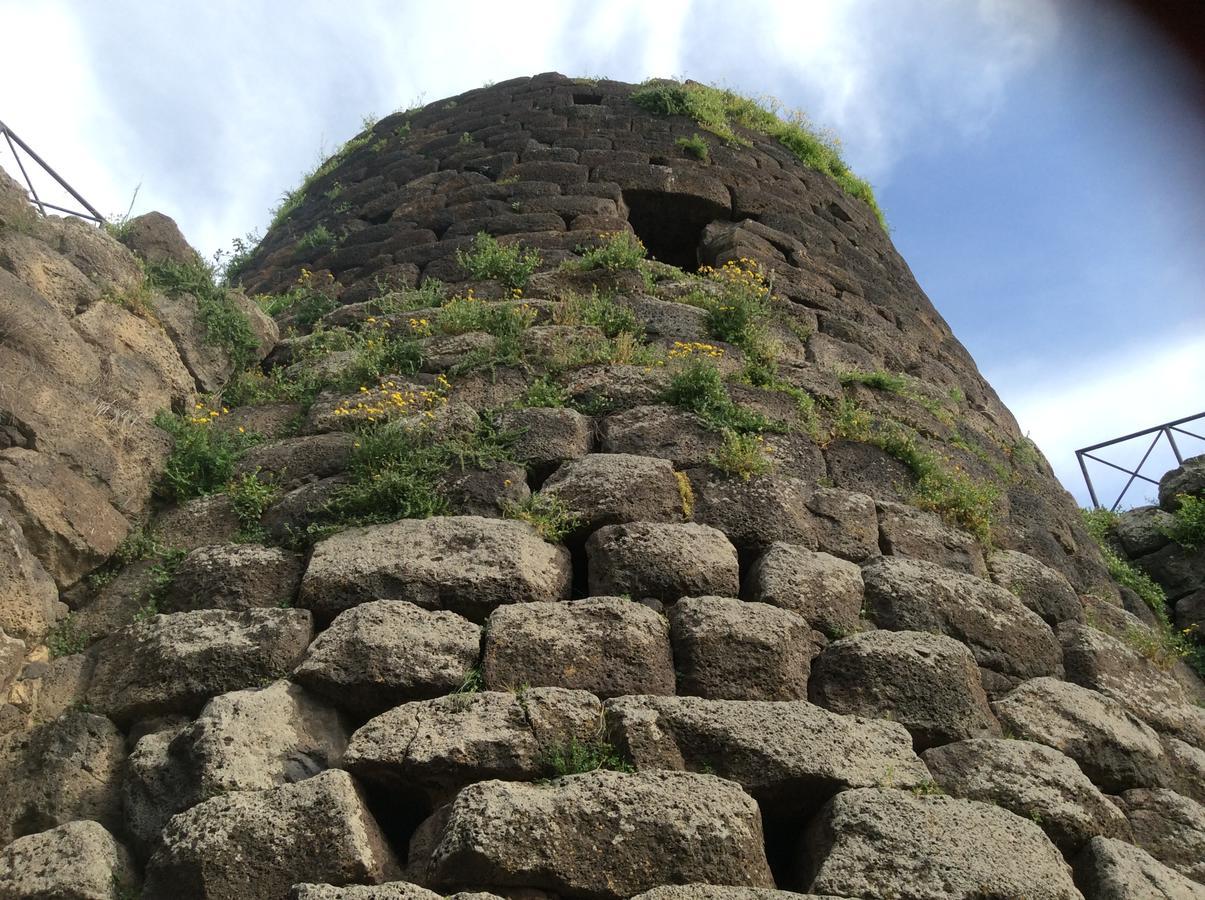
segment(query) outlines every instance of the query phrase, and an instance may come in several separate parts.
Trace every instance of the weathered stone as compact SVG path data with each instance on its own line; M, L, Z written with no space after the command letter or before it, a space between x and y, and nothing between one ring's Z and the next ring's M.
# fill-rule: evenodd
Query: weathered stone
M650 372L647 367L632 365L602 365L585 367L572 372L567 380L566 388L575 404L607 409L620 409L634 406L654 404L661 400L669 381L668 374L661 368Z
M485 683L491 689L547 686L587 690L602 698L631 694L673 694L675 684L668 625L664 617L637 602L617 597L604 597L557 603L526 603L497 608L487 623L482 666Z
M1184 796L1188 796L1200 803L1205 804L1205 751L1175 738L1166 738L1164 742L1168 761L1171 769L1171 786Z
M693 495L693 516L696 521L719 529L741 550L747 552L761 552L775 541L797 542L811 547L816 545L816 523L807 506L809 490L805 480L775 472L746 479L730 476L709 467L689 470L688 474Z
M863 567L866 607L875 624L882 628L934 632L956 638L968 646L980 667L1019 678L1060 673L1061 657L1059 645L1048 625L1007 590L978 578L949 570L928 562L883 557Z
M404 882L390 882L379 885L357 885L339 886L312 884L293 884L288 900L443 900L442 896L419 886ZM466 896L457 893L451 900ZM484 899L495 895L479 895Z
M603 420L600 436L600 448L603 453L656 457L669 460L678 468L687 468L706 464L721 445L721 436L713 429L708 428L701 418L671 405L638 406L615 414Z
M722 886L698 883L685 885L662 886L636 896L631 900L808 900L826 900L818 895L808 894L765 888Z
M1195 629L1198 634L1205 634L1205 587L1184 596L1176 601L1174 611L1175 627L1180 630Z
M880 554L879 537L875 501L865 494L833 488L817 488L807 500L808 509L813 513L817 549L854 562L861 562Z
M21 705L35 723L48 722L75 708L83 706L96 661L92 656L80 653L51 659L46 667L34 674L28 666L10 692L10 700Z
M923 758L936 783L947 793L959 798L993 803L1036 822L1065 854L1074 854L1094 836L1128 837L1128 826L1124 814L1092 784L1072 759L1053 749L1030 741L995 738L975 738L931 749L923 752Z
M760 817L756 804L734 784L711 776L677 772L622 773L599 771L560 779L546 786L497 781L472 784L456 796L426 867L425 883L444 889L473 885L540 888L569 896L621 899L663 883L705 882L770 887L774 884L765 858ZM625 835L620 843L605 836Z
M194 499L160 513L154 521L152 531L165 546L189 551L200 547L231 542L242 527L229 495L223 493Z
M1200 497L1205 496L1205 455L1200 455L1186 460L1178 467L1164 474L1159 483L1159 493L1160 507L1169 512L1175 511L1179 505L1178 495L1183 494Z
M461 686L477 661L480 652L481 628L455 613L443 610L426 610L405 601L383 600L361 604L341 614L315 639L292 677L342 708L364 715L375 715L406 701L425 699L451 693Z
M91 819L102 823L111 830L117 830L121 820L120 774L125 755L124 738L112 722L102 716L75 711L23 733L9 735L0 745L0 769L5 775L0 781L0 847L16 838L50 828L75 819Z
M1160 787L1168 780L1167 762L1162 746L1155 732L1127 711L1120 703L1097 692L1054 678L1044 677L1025 682L991 705L1002 726L1019 737L1053 747L1075 760L1090 779L1104 791L1114 793L1135 787Z
M880 541L883 552L893 556L924 560L941 566L981 577L988 576L982 548L967 532L945 525L938 516L898 503L883 501L878 503Z
M813 627L831 637L840 637L858 628L863 601L863 581L861 571L857 565L826 553L813 551L795 544L775 542L752 567L745 582L742 595L747 599L770 604L795 612Z
M1175 543L1170 543L1162 548L1141 558L1140 568L1152 577L1164 590L1169 600L1175 602L1180 598L1201 588L1205 583L1205 552L1198 550L1190 550Z
M1133 832L1133 843L1149 853L1163 864L1200 883L1205 883L1205 806L1168 789L1135 789L1122 793L1120 801Z
M353 449L354 437L340 431L289 438L254 446L237 462L235 469L236 475L256 474L262 480L269 480L284 488L292 487L306 481L337 475L346 469Z
M109 493L72 471L70 467L34 450L13 447L0 452L0 500L7 501L15 524L20 527L31 552L60 587L66 587L100 564L115 551L129 530L129 523L114 506ZM20 565L20 574L28 576L28 565ZM21 636L22 631L14 627L12 632Z
M1173 527L1175 520L1171 514L1157 507L1147 506L1135 508L1118 513L1115 533L1126 553L1132 557L1141 556L1158 550L1170 541L1165 532Z
M440 487L447 501L450 514L501 517L509 510L521 505L531 496L525 469L518 464L507 461L497 461L480 467L465 467L453 466L439 478Z
M999 726L991 711L974 658L964 645L946 636L910 631L870 631L830 643L815 661L808 691L811 701L840 713L892 719L908 729L918 750L977 736L999 734Z
M146 607L150 598L156 594L162 570L154 559L144 559L132 563L120 569L91 595L87 597L86 582L81 582L61 596L75 607L71 615L70 628L90 641L118 631L135 621Z
M713 596L681 599L669 611L670 630L678 681L678 693L713 699L751 700L789 700L806 699L811 659L814 653L811 629L806 621L793 613L765 604Z
M43 832L20 838L0 851L0 897L66 900L114 900L131 895L137 890L138 878L132 861L126 849L100 824L90 821L73 821Z
M311 881L339 884L388 881L399 874L397 861L349 774L331 769L305 781L268 790L237 792L208 800L172 818L164 832L162 844L152 857L147 869L144 895L213 900L254 900L284 897L293 883Z
M1037 824L993 805L938 796L916 796L906 791L866 789L849 790L836 796L811 824L802 847L811 863L810 891L862 898L937 898L1024 897L1030 900L1081 900L1068 866Z
M578 459L564 463L544 482L543 491L563 502L581 521L583 530L592 531L603 526L637 521L654 522L680 522L684 517L684 505L679 483L674 474L672 465L668 460L619 454L592 453Z
M120 241L147 263L155 264L196 265L202 264L200 257L187 242L174 220L160 212L152 211L131 219L123 224Z
M590 592L594 595L627 595L639 600L650 598L671 602L685 596L712 595L735 596L739 591L739 566L736 550L721 532L708 526L691 523L673 524L667 523L636 522L602 527L586 541Z
M16 678L24 663L25 651L25 643L17 638L11 638L0 627L0 696L6 696L9 687Z
M154 295L152 304L156 319L167 333L200 390L204 392L217 392L235 371L235 362L226 348L212 343L200 314L198 301L189 293L176 296ZM275 324L263 314L255 304L238 294L230 294L231 303L246 316L254 331L262 329L264 333L259 336L259 346L253 355L258 359L266 355L278 338Z
M1146 852L1123 841L1099 836L1093 839L1075 860L1075 870L1078 883L1091 900L1129 900L1142 897L1161 898L1168 900L1205 900L1205 888L1159 862Z
M567 599L569 591L570 565L568 550L545 542L527 523L467 516L395 521L385 525L350 529L317 543L301 585L299 603L324 620L367 600L383 599L404 600L427 609L448 609L480 622L498 605Z
M101 292L72 262L59 254L51 252L45 243L37 237L5 228L0 234L0 268L5 269L60 310L66 317L74 315L99 299Z
M284 437L292 433L303 417L303 407L300 403L277 402L243 406L233 408L227 413L214 420L213 425L218 431L229 433L238 433L255 435L265 440L271 440Z
M1087 625L1064 623L1058 633L1063 649L1064 663L1068 680L1114 699L1136 717L1161 730L1190 736L1199 730L1201 739L1205 740L1205 723L1198 725L1189 707L1189 700L1179 683L1153 660L1126 643Z
M1010 550L995 550L987 560L992 581L1016 595L1026 607L1035 612L1053 627L1061 622L1082 620L1083 608L1076 592L1064 575L1026 554Z
M433 804L450 801L464 785L488 779L530 780L555 774L557 759L565 759L575 749L598 745L602 738L602 705L591 693L556 688L530 688L521 693L485 692L449 696L403 704L373 719L354 733L342 765L358 778L381 785L403 799L417 794Z
M625 696L606 701L605 710L613 742L638 769L703 770L739 783L771 813L792 816L811 812L840 790L884 784L906 788L919 787L929 782L928 772L913 751L908 733L896 723L835 714L806 702L729 701L684 697Z
M877 447L870 444L844 440L834 440L825 450L825 457L832 482L840 488L865 494L879 501L905 502L914 480L912 472L901 462ZM812 340L818 336L814 335L809 341L809 350Z
M535 407L508 411L500 415L500 426L506 431L519 432L511 451L514 458L528 467L538 479L542 479L563 462L583 457L591 451L593 443L593 430L590 418L572 409L562 407L554 408Z
M143 847L152 846L171 817L200 801L232 791L258 790L301 781L338 764L348 740L346 730L337 712L308 695L300 686L280 680L266 689L237 691L212 698L192 724L142 736L129 760L123 791L126 826Z
M185 611L193 609L215 609L240 610L291 605L296 595L302 572L302 559L296 555L280 548L251 544L224 544L198 548L185 557L176 572L162 607L165 612Z
M170 713L193 713L215 694L254 686L287 673L300 658L311 639L313 627L308 611L289 609L260 609L244 611L204 610L157 616L134 624L97 644L98 661L87 697L92 706L123 724Z
M53 624L67 613L67 606L60 602L55 584L27 543L8 503L0 498L0 627L8 634L34 644L39 643Z
M328 517L328 506L349 482L349 478L345 476L337 476L302 485L286 493L264 511L259 522L272 540L286 544L305 535L308 526L326 521Z

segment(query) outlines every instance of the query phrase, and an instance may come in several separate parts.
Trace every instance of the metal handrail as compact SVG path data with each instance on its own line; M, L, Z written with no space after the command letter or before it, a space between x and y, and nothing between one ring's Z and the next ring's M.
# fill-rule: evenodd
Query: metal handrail
M1157 486L1159 482L1142 474L1141 470L1162 438L1166 439L1178 464L1183 464L1183 458L1174 436L1174 432L1205 442L1205 435L1195 433L1179 426L1198 420L1205 420L1205 412L1202 412L1079 449L1075 452L1094 507L1103 508L1099 500L1085 461L1089 459L1125 473L1131 476L1109 509L1115 512L1134 481L1138 479ZM1153 438L1138 464L1133 470L1093 455L1093 451L1152 434Z
M0 136L4 137L26 183L33 204L37 206L42 215L46 215L47 208L101 224L105 224L105 218L92 206L24 141L2 121L0 121ZM19 146L22 150L76 200L86 209L86 213L59 206L43 200L39 197L27 170L17 150Z

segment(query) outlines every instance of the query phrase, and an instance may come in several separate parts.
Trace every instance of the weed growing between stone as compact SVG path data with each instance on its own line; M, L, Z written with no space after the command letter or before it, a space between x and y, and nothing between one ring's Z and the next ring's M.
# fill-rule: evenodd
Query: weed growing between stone
M719 470L747 481L754 476L765 474L771 470L772 462L768 455L763 436L755 434L741 434L731 430L723 432L723 445L711 456L710 463Z
M258 470L233 480L228 487L228 493L235 512L240 522L240 528L235 540L242 542L264 542L267 534L259 522L268 507L277 499L279 492L275 485L260 476Z
M542 765L552 773L551 777L556 778L595 771L602 769L624 772L635 772L634 767L620 756L617 750L608 742L601 738L583 742L572 739L563 743L546 747L542 755Z
M647 254L647 250L638 236L629 231L602 232L598 236L599 244L594 247L579 246L576 251L582 257L574 265L583 270L602 270L610 272L639 269Z
M185 264L166 261L146 264L147 279L152 286L162 290L170 296L191 295L196 301L198 316L205 329L207 343L224 349L239 370L246 367L258 349L259 343L247 316L233 300L227 290L215 284L212 270L200 262Z
M296 250L301 253L311 253L315 251L324 251L334 246L336 242L336 236L323 224L318 224L305 233L296 243Z
M156 492L163 498L177 503L224 490L234 473L234 465L245 450L261 439L257 435L242 430L231 432L216 428L215 421L229 410L225 407L211 407L199 402L189 413L177 416L163 411L155 417L155 424L173 438L173 447Z
M785 118L780 117L781 104L772 97L753 98L743 97L729 90L695 83L684 84L655 78L631 94L631 101L646 111L661 115L682 115L692 118L698 125L731 144L748 146L752 143L735 129L742 128L774 138L804 165L829 176L848 194L867 203L886 232L886 219L875 198L870 184L853 173L841 156L840 142L834 135L816 129L801 110L788 111Z
M553 314L553 321L557 324L571 326L591 326L599 328L607 338L613 339L624 333L637 337L643 336L644 328L632 310L616 302L613 297L595 291L588 296L571 294L562 299Z
M570 401L568 391L560 384L548 376L544 375L530 382L524 394L516 402L516 406L523 408L559 408L568 406Z
M493 236L480 231L475 237L468 252L458 250L456 254L457 263L475 280L496 279L511 290L524 290L529 279L542 262L539 252L534 249L524 250L518 243L502 245Z
M316 275L308 269L302 268L299 277L291 288L283 294L256 298L266 313L274 317L286 313L292 315L297 325L308 328L313 326L323 317L335 309L338 305L335 295L335 281L329 271Z
M1188 551L1195 551L1205 546L1205 499L1182 493L1176 496L1178 505L1173 514L1174 524L1164 532L1167 537Z
M564 502L554 495L549 494L535 493L519 503L507 503L502 506L505 517L526 522L534 527L543 539L551 543L563 543L568 536L576 531L581 523L578 515L572 512Z
M70 613L56 624L46 635L45 642L50 654L51 658L58 658L82 652L87 646L92 637L88 631L81 629L73 614Z
M1136 593L1153 612L1158 622L1157 628L1145 633L1135 628L1129 629L1123 639L1136 650L1166 668L1181 658L1200 673L1205 676L1205 647L1194 645L1191 639L1195 629L1177 630L1171 622L1166 595L1161 587L1148 575L1125 559L1116 542L1115 531L1118 519L1115 513L1102 509L1082 510L1086 528L1097 544L1110 576L1119 585Z
M716 361L723 356L724 350L709 344L697 342L676 342L669 352L672 371L669 386L664 396L666 402L695 413L714 429L744 434L783 429L781 424L772 422L760 414L743 408L731 400Z
M707 141L696 132L689 138L681 137L675 142L677 146L681 147L688 156L705 163L710 162L710 149Z

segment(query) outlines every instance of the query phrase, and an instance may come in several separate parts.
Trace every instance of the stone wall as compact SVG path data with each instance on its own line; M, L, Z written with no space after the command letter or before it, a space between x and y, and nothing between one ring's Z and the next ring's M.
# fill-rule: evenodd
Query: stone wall
M918 288L869 208L760 135L695 160L679 144L698 124L640 112L625 85L544 75L493 86L377 122L305 184L240 271L257 346L241 372L204 331L184 327L197 298L148 292L131 255L103 233L5 208L0 244L0 300L33 321L0 349L26 365L28 389L10 392L0 476L11 543L0 650L0 896L284 898L786 898L805 894L864 898L1205 896L1205 688L1166 648L1168 635L1114 582L1072 502ZM45 235L79 234L123 265L127 306L76 292L59 304L48 267L73 257ZM33 415L83 396L121 405L155 453L119 458L104 426L72 437L72 418ZM19 485L55 465L62 474L40 475L64 522L92 492L114 512L107 542L35 519ZM188 265L191 251L154 215L122 234L153 272L157 254ZM137 346L77 339L94 309L144 337ZM733 296L757 313L747 329L732 329ZM147 421L168 406L175 447ZM33 240L38 266L11 259ZM635 233L657 261L631 253ZM39 384L48 400L20 405Z

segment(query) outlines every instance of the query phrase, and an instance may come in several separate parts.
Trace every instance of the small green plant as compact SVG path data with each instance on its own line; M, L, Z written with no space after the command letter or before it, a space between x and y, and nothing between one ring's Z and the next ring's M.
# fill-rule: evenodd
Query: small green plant
M173 438L173 447L158 487L158 493L166 499L178 502L222 491L233 476L235 463L245 450L258 439L251 433L224 430L217 427L214 421L228 410L224 407L211 407L199 402L188 414L178 415L162 412L155 417L155 424Z
M378 280L376 286L379 293L373 304L378 312L385 315L397 315L419 309L439 307L447 300L447 287L436 278L427 278L417 287L396 287Z
M1187 550L1195 551L1205 546L1205 498L1182 493L1176 496L1178 505L1173 514L1174 522L1166 531L1166 536Z
M323 224L318 224L305 233L297 242L296 249L300 252L305 253L316 250L320 251L328 249L334 245L336 240L335 235Z
M870 372L856 371L844 371L838 376L842 385L858 384L891 393L902 394L906 392L909 387L909 382L905 377L880 370Z
M580 526L581 520L561 499L551 494L535 493L519 503L507 503L503 505L503 511L506 517L526 522L534 527L543 539L551 543L561 543Z
M474 141L472 134L468 132L463 132L459 138L458 143L463 146L472 144Z
M599 233L599 244L594 247L578 247L576 251L582 255L576 265L583 270L602 270L611 272L638 269L647 255L647 250L641 240L633 233L629 231Z
M88 644L91 638L91 634L80 627L73 614L69 614L62 619L47 633L46 644L52 658L57 658L71 655L82 652Z
M207 343L224 349L238 368L244 368L253 358L259 347L259 342L247 316L232 298L227 290L215 284L212 270L199 261L185 264L169 261L146 264L148 282L171 296L191 295L195 300L198 316L205 329Z
M475 237L469 251L456 251L456 261L474 279L496 279L511 290L521 290L525 288L529 279L542 262L539 252L533 249L524 250L518 243L503 245L486 232L479 232Z
M545 375L536 379L529 384L525 393L518 401L518 405L522 407L551 407L556 408L568 406L570 400L568 392L562 385Z
M227 492L240 523L240 529L236 539L242 542L261 542L266 534L260 522L264 512L278 496L278 490L270 481L262 480L258 470L235 479L229 484Z
M634 312L629 308L618 303L612 297L594 292L587 296L572 294L561 301L554 315L554 320L557 324L594 326L600 329L607 338L614 338L623 333L638 336L643 333L643 329Z
M756 434L742 434L729 430L725 430L720 448L711 457L710 462L718 469L747 481L754 476L764 474L772 468L771 460L767 457L763 436Z
M674 475L679 495L683 521L689 522L693 520L693 515L695 504L695 497L692 485L686 473L675 470Z
M624 760L613 746L601 737L586 741L571 739L561 743L548 746L544 749L542 760L544 768L552 773L552 777L563 777L569 775L588 773L602 769L625 772L635 771L631 764Z
M139 622L148 620L159 613L161 604L167 593L183 560L187 554L184 550L172 548L164 551L148 571L148 583L142 596L142 604L139 610L135 613L134 620Z
M722 431L727 429L740 433L761 432L769 430L781 430L781 426L771 422L758 413L742 408L731 400L716 361L724 352L710 344L678 342L669 352L673 368L668 388L664 396L666 402L695 413L714 429Z
M309 328L337 307L335 279L328 272L317 275L303 267L298 278L286 293L269 297L261 296L256 299L268 315L275 316L285 313L292 315L298 325Z
M829 176L848 194L867 203L883 228L887 230L886 222L869 183L854 174L842 158L839 141L832 135L816 129L802 111L792 111L780 118L781 105L772 98L748 98L722 88L694 83L683 84L665 80L650 80L632 93L630 99L638 106L656 115L683 115L691 118L702 128L715 134L728 143L747 146L752 142L737 129L763 134L777 141L807 167Z
M695 132L690 138L682 137L678 138L676 142L677 146L681 147L687 155L695 159L706 163L710 161L710 150L707 141Z

